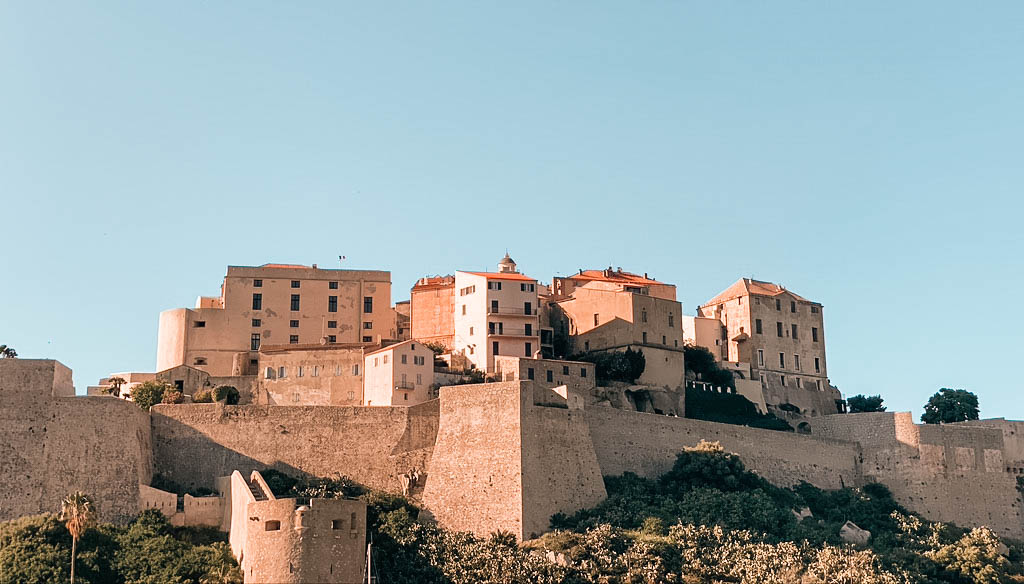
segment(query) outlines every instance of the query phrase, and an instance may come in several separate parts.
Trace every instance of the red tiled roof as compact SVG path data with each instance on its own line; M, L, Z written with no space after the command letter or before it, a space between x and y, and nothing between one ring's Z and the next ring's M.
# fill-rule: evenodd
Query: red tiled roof
M453 287L455 281L453 276L429 276L420 279L412 288L414 290L418 290Z
M705 306L719 304L738 297L749 295L777 296L784 293L788 293L798 301L814 304L819 304L819 303L808 300L777 284L745 278L742 278L710 300L704 303Z
M569 276L570 279L581 281L598 281L634 285L667 285L665 283L636 274L622 271L609 271L607 276L605 270L584 270L583 272Z
M523 281L536 282L537 280L520 273L506 272L501 273L481 272L463 272L470 274L484 277L488 279L512 280Z

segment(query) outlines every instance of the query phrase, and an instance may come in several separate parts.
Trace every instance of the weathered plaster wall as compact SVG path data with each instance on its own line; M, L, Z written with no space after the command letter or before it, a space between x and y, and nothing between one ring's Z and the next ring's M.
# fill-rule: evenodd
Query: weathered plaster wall
M182 485L212 487L216 478L240 470L243 474L272 467L287 472L322 476L345 475L365 485L394 492L401 492L398 475L415 468L422 471L430 457L437 431L437 401L410 407L348 407L226 406L218 404L157 405L153 415L153 442L154 464L164 476Z
M701 440L719 441L726 450L738 454L746 466L772 482L781 485L790 485L805 481L823 488L833 489L857 484L860 479L859 460L860 449L857 444L835 440L821 440L797 434L599 407L586 409L586 417L603 475L617 475L629 471L642 476L655 477L668 471L684 446L693 446Z

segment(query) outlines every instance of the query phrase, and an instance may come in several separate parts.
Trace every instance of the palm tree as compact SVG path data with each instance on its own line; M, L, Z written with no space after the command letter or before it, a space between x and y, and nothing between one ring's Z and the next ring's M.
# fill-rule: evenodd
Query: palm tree
M17 358L17 353L13 347L10 347L5 344L0 345L0 358Z
M71 576L71 584L74 584L75 572L75 565L77 550L77 542L86 531L96 523L96 512L95 507L90 497L80 491L78 491L65 497L61 504L60 518L65 524L72 537Z
M120 389L122 385L126 383L126 380L120 377L113 377L108 380L109 386L107 390L108 393L112 394L116 397L120 397Z

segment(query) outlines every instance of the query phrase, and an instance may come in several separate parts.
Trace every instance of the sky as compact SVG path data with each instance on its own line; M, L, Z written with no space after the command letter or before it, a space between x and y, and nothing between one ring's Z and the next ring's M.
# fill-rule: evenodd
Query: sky
M846 395L881 394L891 410L920 412L928 397L943 386L977 392L983 417L1024 418L1019 365L1024 314L1015 298L1024 287L1024 201L1024 2L439 2L230 2L118 3L0 1L0 236L0 340L27 358L56 358L73 369L78 392L111 372L154 370L159 311L193 305L198 295L216 295L227 266L283 262L354 268L391 270L395 302L423 275L493 267L507 249L525 273L544 281L583 268L620 267L675 284L686 315L742 276L773 281L824 305L829 377Z

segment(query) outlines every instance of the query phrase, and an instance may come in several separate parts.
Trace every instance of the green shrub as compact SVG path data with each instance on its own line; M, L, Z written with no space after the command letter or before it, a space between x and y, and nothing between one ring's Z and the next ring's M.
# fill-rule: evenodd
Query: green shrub
M196 391L193 395L192 398L193 403L211 403L214 401L213 397L213 393L212 389L205 388Z
M184 395L180 391L176 390L169 390L164 393L160 403L167 404L180 404L184 402Z
M792 427L785 421L770 414L760 414L753 403L743 396L731 393L720 393L713 391L708 391L694 387L687 387L685 393L686 405L685 417L690 418L729 424L742 425L765 429L785 431L793 431Z
M641 350L633 351L630 347L623 351L589 352L571 356L570 360L589 362L595 364L595 376L598 384L605 384L609 381L617 381L629 383L633 383L643 374L646 364L645 358Z

